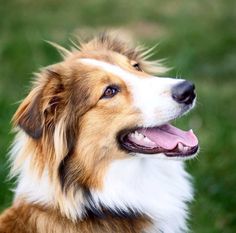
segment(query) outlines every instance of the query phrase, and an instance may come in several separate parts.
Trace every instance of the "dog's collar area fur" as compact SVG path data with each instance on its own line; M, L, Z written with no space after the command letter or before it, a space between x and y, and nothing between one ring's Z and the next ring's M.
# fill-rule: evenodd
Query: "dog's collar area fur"
M148 217L153 224L153 229L158 230L157 232L183 232L187 230L186 223L187 213L186 211L188 202L192 200L192 189L190 183L190 177L185 171L181 161L171 161L155 159L148 159L136 156L126 161L117 161L112 164L105 179L105 185L103 190L99 192L89 191L87 194L89 207L88 209L90 214L104 217L104 214L111 213L114 215L131 217L144 216Z

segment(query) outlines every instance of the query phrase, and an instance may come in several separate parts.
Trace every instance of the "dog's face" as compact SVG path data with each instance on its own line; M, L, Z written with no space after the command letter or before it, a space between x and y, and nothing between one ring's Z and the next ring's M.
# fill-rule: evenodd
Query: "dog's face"
M197 152L198 142L192 131L185 132L170 125L169 122L190 110L194 105L195 98L194 87L191 83L180 79L162 78L152 76L147 65L135 51L129 53L110 48L102 48L102 44L95 49L91 44L86 44L81 50L72 53L68 52L68 55L63 62L50 66L39 74L33 89L21 105L14 118L16 124L29 135L29 147L37 152L33 159L34 163L43 170L44 167L49 167L52 178L59 174L60 182L64 189L68 189L72 185L78 184L86 187L101 188L103 177L106 172L106 168L114 161L121 160L136 156L151 158L185 159L191 157Z

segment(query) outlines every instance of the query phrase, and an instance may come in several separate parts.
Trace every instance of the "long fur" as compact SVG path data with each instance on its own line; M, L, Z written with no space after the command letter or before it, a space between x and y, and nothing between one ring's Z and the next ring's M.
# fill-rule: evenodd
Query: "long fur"
M192 190L189 175L185 172L183 162L167 160L164 155L155 155L131 154L119 147L117 140L117 135L121 130L128 129L142 125L146 126L164 123L173 118L173 114L179 114L179 108L168 95L170 86L179 81L170 79L163 82L162 79L150 79L152 74L161 74L166 69L160 63L146 60L148 53L139 47L134 47L112 35L104 33L89 42L85 42L70 51L57 45L53 44L62 54L64 58L62 62L44 68L35 77L31 91L21 104L13 118L16 135L11 151L12 171L12 177L18 177L13 205L0 216L0 233L58 233L62 232L77 233L100 233L112 232L123 233L183 232L187 230L187 202L192 201ZM106 86L114 83L120 86L122 91L119 96L109 101L100 98ZM132 66L133 62L138 63L142 72L135 70ZM160 88L153 89L155 85ZM161 94L165 90L165 96Z

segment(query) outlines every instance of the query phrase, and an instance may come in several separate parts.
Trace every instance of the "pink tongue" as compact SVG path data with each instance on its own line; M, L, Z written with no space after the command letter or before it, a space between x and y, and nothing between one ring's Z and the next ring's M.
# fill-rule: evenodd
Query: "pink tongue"
M169 124L164 125L159 127L142 129L136 130L140 133L144 135L154 142L159 146L165 149L171 150L175 148L179 142L186 146L193 147L198 145L198 140L197 138L192 131L193 130L188 131L184 131L177 128Z

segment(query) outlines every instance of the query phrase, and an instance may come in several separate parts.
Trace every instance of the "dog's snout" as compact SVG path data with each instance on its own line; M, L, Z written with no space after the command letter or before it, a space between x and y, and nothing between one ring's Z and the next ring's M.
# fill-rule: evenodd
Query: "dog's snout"
M172 97L176 102L184 104L191 104L195 98L196 97L195 92L194 93L195 88L194 84L188 81L184 81L174 86L171 91L172 93Z

